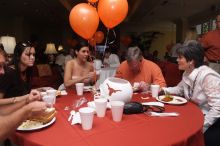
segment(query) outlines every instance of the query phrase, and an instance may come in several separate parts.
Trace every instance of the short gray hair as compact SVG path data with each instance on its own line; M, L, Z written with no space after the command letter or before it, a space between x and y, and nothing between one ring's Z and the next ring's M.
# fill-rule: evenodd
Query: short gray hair
M133 46L135 47L129 47L127 51L126 61L127 60L129 62L133 60L137 60L137 61L142 59L142 52L138 46Z

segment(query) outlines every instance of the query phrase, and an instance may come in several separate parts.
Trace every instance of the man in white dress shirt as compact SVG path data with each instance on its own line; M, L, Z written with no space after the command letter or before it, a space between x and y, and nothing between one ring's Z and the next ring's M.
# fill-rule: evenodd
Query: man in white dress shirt
M120 61L118 55L112 53L110 49L111 48L107 48L105 51L105 57L104 55L103 65L106 67L118 67L120 65Z

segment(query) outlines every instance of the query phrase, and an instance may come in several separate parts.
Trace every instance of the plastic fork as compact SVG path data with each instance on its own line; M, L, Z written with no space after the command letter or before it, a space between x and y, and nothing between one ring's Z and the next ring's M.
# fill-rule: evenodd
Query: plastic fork
M73 109L70 113L70 117L69 115L68 121L72 121L71 120L75 114L75 111Z

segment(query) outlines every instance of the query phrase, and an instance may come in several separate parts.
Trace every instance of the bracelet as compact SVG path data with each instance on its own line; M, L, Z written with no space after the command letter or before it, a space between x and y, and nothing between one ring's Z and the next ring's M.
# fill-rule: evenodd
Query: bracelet
M13 104L17 102L17 101L16 97L14 97L12 102Z

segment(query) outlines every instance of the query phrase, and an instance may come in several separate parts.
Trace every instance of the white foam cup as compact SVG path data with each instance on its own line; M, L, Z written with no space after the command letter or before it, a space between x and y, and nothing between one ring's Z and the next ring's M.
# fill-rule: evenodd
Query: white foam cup
M107 103L107 99L105 98L99 98L94 100L95 104L96 114L97 112L97 117L104 117L106 112Z
M111 104L111 108L113 121L118 122L120 122L122 119L124 104L124 102L120 101L111 101L110 104Z
M43 101L45 102L52 107L54 103L54 99L55 101L54 96L46 95L42 97Z
M84 95L83 94L84 83L77 83L75 84L76 88L77 95L82 96L80 95Z
M93 121L94 113L94 109L92 108L86 107L82 107L84 108L80 108L79 110L81 121L83 131L84 130L88 130L92 129Z
M158 98L159 88L160 90L160 85L151 85L151 89L152 97L156 98L157 96Z
M46 91L47 95L52 96L54 101L53 102L54 105L56 102L56 96L57 90L51 89L47 90Z

